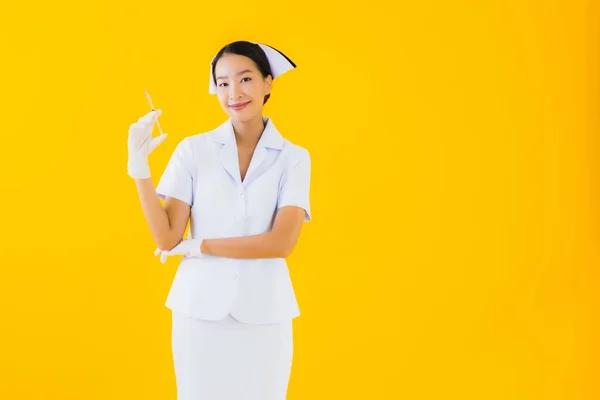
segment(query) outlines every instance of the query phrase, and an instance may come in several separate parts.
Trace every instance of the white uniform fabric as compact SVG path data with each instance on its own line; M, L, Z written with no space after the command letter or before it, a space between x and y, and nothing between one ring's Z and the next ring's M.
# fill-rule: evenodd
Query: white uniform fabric
M292 365L293 349L292 320L281 323L261 325L240 323L230 316L221 321L209 321L196 319L177 313L172 313L172 342L178 400L285 400Z
M228 120L212 131L187 137L178 144L157 186L158 195L178 198L191 206L190 229L193 238L200 237L205 239L235 237L259 234L270 230L277 209L289 205L305 208L305 222L311 219L309 196L311 160L307 150L283 138L270 119L265 118L266 126L256 148L244 181L240 179L238 153L231 120ZM255 259L231 259L206 255L200 258L183 258L175 275L166 303L171 310L200 319L219 320L231 313L238 321L249 323L275 323L299 316L299 309L285 258Z
M204 256L200 258L183 258L179 265L165 304L173 313L173 352L180 399L284 400L291 361L291 321L300 314L286 260L279 258L245 260ZM192 236L206 239L245 236L263 233L271 228L276 210L284 206L297 206L305 209L305 222L311 219L309 196L311 160L307 150L283 138L269 118L264 118L265 128L257 146L244 181L240 177L237 148L231 120L208 132L187 137L178 144L157 186L157 194L161 197L174 197L191 205L190 229ZM249 384L249 376L256 380Z

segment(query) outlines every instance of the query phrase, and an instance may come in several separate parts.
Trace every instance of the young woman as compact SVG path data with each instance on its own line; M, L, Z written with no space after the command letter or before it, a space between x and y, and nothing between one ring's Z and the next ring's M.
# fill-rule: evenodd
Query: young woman
M270 118L263 116L263 106L269 98L274 78L296 67L290 59L273 47L240 40L223 47L211 62L209 93L216 94L220 104L228 116L227 120L213 130L184 138L177 146L156 188L152 185L147 156L165 139L166 134L152 138L152 128L162 110L152 111L130 126L128 173L135 180L144 214L158 248L155 253L164 263L169 256L182 256L165 304L172 312L172 348L179 400L285 400L293 358L292 319L300 315L285 258L293 251L303 224L311 219L309 199L311 160L308 150L283 138ZM189 220L189 238L182 239Z

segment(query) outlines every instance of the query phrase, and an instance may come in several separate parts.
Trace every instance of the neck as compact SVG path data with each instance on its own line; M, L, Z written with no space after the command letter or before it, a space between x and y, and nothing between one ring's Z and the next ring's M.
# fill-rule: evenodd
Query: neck
M240 147L255 147L257 144L261 136L265 126L263 120L262 115L259 115L258 117L248 121L238 122L234 122L233 125L234 132L237 144Z

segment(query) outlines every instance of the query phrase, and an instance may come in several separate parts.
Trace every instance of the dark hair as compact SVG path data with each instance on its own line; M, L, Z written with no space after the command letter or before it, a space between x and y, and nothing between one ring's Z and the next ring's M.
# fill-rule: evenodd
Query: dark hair
M211 66L212 70L213 80L216 86L215 68L219 59L225 54L235 54L244 56L250 58L256 65L259 71L264 78L272 74L269 61L263 49L257 44L246 41L235 41L225 46L218 52L213 61ZM263 103L264 105L270 97L270 94L266 94Z

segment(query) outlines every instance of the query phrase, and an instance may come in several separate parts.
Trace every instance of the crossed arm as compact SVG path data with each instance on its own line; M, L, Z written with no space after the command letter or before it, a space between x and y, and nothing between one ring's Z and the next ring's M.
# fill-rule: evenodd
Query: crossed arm
M298 240L304 220L305 212L303 208L292 206L286 206L279 209L276 215L272 230L264 233L250 236L213 239L203 239L201 247L202 253L217 256L233 258L251 259L264 258L286 258L291 254Z
M294 206L284 206L278 210L271 230L265 233L249 236L212 239L206 239L202 241L201 249L202 253L221 257L249 259L270 258L284 258L290 255L295 247L301 231L305 215L304 209ZM191 213L191 207L183 201L167 196L163 207L156 195L154 187L150 179L137 180L142 207L152 235L156 244L162 249L172 249L181 241Z
M303 208L292 206L285 206L278 209L271 231L255 235L239 237L207 239L202 240L201 251L204 254L229 258L249 259L272 258L286 258L291 254L296 245L304 222L305 212ZM173 233L168 243L159 243L159 248L170 249L176 245L183 235L189 216L189 206L179 200L172 198L167 198L165 202L165 208Z

